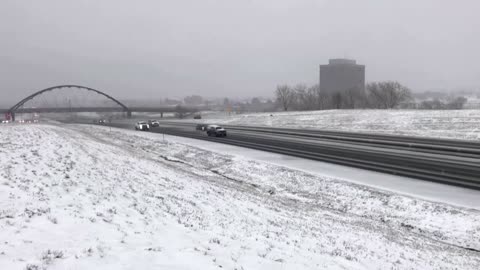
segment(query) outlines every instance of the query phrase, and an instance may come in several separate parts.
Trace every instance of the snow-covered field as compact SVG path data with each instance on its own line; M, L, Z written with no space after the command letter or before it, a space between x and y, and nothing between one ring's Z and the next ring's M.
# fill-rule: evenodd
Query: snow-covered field
M270 164L210 151L170 140L164 141L159 135L96 126L6 125L0 128L0 269L290 269L480 269L480 211L427 201Z
M338 130L342 131L378 133L400 135L476 140L480 140L480 110L363 110L329 110L325 111L291 112L264 113L229 115L225 113L203 113L203 121L220 124L266 126L293 128L307 128L327 130Z

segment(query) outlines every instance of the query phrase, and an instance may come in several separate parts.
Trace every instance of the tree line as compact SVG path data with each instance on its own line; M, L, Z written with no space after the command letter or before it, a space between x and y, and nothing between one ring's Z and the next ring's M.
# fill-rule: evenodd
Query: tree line
M445 101L439 100L441 99L436 98L432 100L427 100L423 101L419 104L418 109L423 109L440 110L457 109L455 110L461 109L465 106L464 105L467 101L466 97L460 96L462 97L457 97L451 98Z
M442 102L438 100L432 101L425 101L419 104L415 103L411 90L407 87L395 81L381 81L377 82L366 83L365 90L357 88L352 88L345 91L337 92L331 94L321 90L318 84L309 87L304 84L299 84L292 86L285 84L277 86L275 93L277 103L284 111L291 110L314 110L337 109L352 109L361 108L382 109L405 108L428 109L461 109L467 100L463 97L459 97L446 102Z

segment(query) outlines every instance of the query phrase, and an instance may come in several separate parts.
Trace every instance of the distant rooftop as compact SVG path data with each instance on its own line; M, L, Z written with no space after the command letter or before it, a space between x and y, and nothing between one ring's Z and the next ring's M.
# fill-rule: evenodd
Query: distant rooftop
M356 63L356 61L355 60L347 59L338 58L336 59L330 59L329 62L330 65L355 65Z

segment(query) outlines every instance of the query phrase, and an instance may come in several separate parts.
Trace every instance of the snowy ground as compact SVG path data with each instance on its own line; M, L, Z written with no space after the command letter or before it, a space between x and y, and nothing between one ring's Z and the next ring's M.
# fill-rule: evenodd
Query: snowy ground
M480 140L480 110L441 110L437 111L431 110L329 110L327 111L292 112L261 113L249 114L229 115L225 113L204 113L202 121L221 124L240 125L267 126L293 128L308 128L328 130L334 130L358 132L369 132L400 135L446 138L457 139ZM191 119L185 121L194 121Z
M170 140L164 141L159 135L94 126L6 125L0 128L0 269L219 269L369 269L480 269L480 211L427 201L270 164L214 152Z
M302 171L308 172L313 174L325 176L372 187L378 189L386 190L431 201L440 202L480 210L480 190L475 190L447 185L428 181L420 181L417 179L367 170L325 162L318 161L257 150L215 142L207 141L200 142L196 139L167 135L167 139L201 148L206 150L238 156L265 163L265 162Z

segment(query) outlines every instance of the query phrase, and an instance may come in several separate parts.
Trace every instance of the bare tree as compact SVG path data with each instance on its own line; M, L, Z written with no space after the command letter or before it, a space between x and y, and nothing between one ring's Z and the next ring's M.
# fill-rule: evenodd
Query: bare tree
M323 99L322 101L323 96L322 95L318 95L320 94L319 86L318 84L313 86L312 86L307 89L307 94L306 98L307 98L306 104L309 110L311 110L322 109L323 105Z
M366 103L366 98L365 93L361 88L357 86L358 87L353 87L346 90L341 93L343 98L342 101L342 108L351 109L360 108L365 107Z
M382 82L374 82L367 84L366 89L367 89L369 106L374 108L387 109L393 108L397 107L400 103L411 99L411 91L406 87L397 82L393 81L386 81Z
M348 89L342 93L344 98L343 97L342 104L342 108L351 109L355 108L355 106L357 102L358 94L356 89L355 88L352 88Z
M329 101L330 99L328 94L323 91L320 90L320 86L317 84L308 88L307 92L308 91L314 103L314 108L312 109L321 110L328 109L329 107Z
M284 110L287 111L292 104L294 100L295 96L290 86L286 85L279 85L278 87L277 85L276 93L275 91L277 101L279 102Z
M463 109L463 108L465 104L468 100L464 97L462 96L454 99L447 103L446 106L449 109L457 109L455 110Z
M307 87L305 84L298 84L294 86L293 91L298 92L302 92L306 91Z
M436 98L432 100L428 100L422 101L419 105L418 109L435 110L455 110L462 109L467 100L465 97L458 97L453 99L448 102L444 102Z
M342 93L338 92L333 94L332 94L330 98L331 104L332 105L334 109L341 109L344 97L343 97Z
M307 86L304 84L297 84L293 89L294 99L294 103L295 109L300 110L313 110L314 108L314 97L310 91L308 91Z

